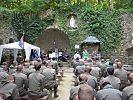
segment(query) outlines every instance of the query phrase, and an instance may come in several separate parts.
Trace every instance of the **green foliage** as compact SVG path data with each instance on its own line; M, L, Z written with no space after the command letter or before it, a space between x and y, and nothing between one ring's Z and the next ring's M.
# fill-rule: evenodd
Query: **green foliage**
M113 5L114 3L114 7L112 10L111 6L112 4L108 1L113 1L111 0L0 0L0 20L9 24L10 27L17 33L18 39L21 37L23 32L25 33L25 39L27 42L34 43L36 39L46 28L54 23L55 19L57 23L58 24L60 29L64 31L68 36L69 37L72 50L74 50L74 46L75 44L79 44L79 42L83 40L88 36L92 35L97 37L102 42L101 46L101 50L105 52L106 53L108 53L112 51L117 48L121 41L122 37L122 31L123 31L121 23L122 21L119 14L127 11L125 9L129 10L129 8L131 13L133 10L133 0L128 0L128 2L125 1L127 0L114 0ZM74 31L70 31L70 30L66 23L68 15L74 13L76 14L78 18L78 28ZM51 9L56 12L52 12L57 16L51 15L44 18L40 18L40 15L46 13L45 11L49 10L47 9Z
M6 11L2 11L1 13L0 11L0 22L1 20L0 27L3 23L7 23L10 24L10 21L11 17L10 19L11 13Z
M80 34L84 34L85 33L80 33L80 28L75 30L76 31L71 31L69 27L68 28L66 21L67 23L67 19L68 15L74 12L77 12L78 10L74 8L76 7L72 7L75 9L67 9L60 11L55 12L58 14L56 16L57 22L61 30L62 30L68 35L70 42L71 49L73 52L75 48L74 47L75 44L80 44L78 43L84 39L82 38L84 37L80 36ZM62 15L63 13L63 17ZM72 12L69 12L70 11Z
M130 8L128 9L132 8L133 10L133 0L115 0L114 5L116 9L127 8L125 9Z
M21 12L33 14L34 13L40 14L49 9L51 9L55 11L56 10L61 10L68 9L74 6L78 6L76 7L81 8L86 5L87 8L88 4L94 5L93 6L94 8L101 9L105 9L103 10L110 8L112 8L116 10L124 8L122 9L133 9L133 0L0 0L0 11L3 11L4 10L12 12L16 11L20 11ZM113 8L112 6L113 4Z
M7 61L8 58L9 60L9 55L7 55L3 53L2 55L1 62L3 62Z
M107 10L107 11L91 10L83 9L82 12L81 17L80 15L81 22L80 26L81 30L85 32L87 36L93 36L97 37L101 42L102 40L101 46L101 50L102 52L107 54L109 53L118 47L122 39L123 28L122 25L122 19L121 19L119 14L113 11Z
M68 34L70 41L72 50L74 50L74 45L80 43L80 41L83 41L86 37L90 36L94 36L98 38L101 42L102 41L100 48L100 49L103 53L107 54L111 52L117 48L121 42L122 38L123 29L122 24L122 19L118 13L114 11L108 10L100 10L92 9L92 5L88 5L90 6L84 7L81 9L76 11L70 12L66 10L58 13L57 18L60 26L62 30L65 30L66 34ZM66 24L67 18L68 15L72 13L75 13L78 17L78 28L74 31L70 31L70 30ZM63 14L65 16L62 16L62 12Z
M40 34L50 25L52 25L54 21L54 15L48 16L43 19L41 19L37 16L31 16L27 14L26 14L17 12L13 14L12 21L11 23L12 27L17 34L18 38L20 38L24 32L25 34L25 41L29 42L30 43L34 43L36 39L39 35Z

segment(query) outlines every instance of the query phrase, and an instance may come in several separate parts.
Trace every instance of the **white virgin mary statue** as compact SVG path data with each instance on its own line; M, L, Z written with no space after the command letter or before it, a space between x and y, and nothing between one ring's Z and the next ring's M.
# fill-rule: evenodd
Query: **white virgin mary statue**
M70 27L75 28L75 22L76 22L73 16L72 16L70 20Z

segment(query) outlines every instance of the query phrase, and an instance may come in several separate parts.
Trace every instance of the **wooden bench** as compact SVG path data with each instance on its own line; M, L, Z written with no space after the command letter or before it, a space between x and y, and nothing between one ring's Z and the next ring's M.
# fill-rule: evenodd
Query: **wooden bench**
M44 96L44 97L36 99L39 100L48 100L48 96ZM51 98L51 100L52 100L52 99Z
M48 97L50 96L45 96L41 98L34 99L30 98L27 94L26 96L21 97L21 100L48 100Z
M55 76L59 79L60 82L62 80L62 76L59 74Z
M59 70L60 75L63 77L64 73L64 70Z
M52 100L52 91L53 93L52 89L49 89L50 95L49 93L48 100Z
M30 99L27 94L26 96L22 96L21 99L22 100L30 100Z
M59 86L60 82L58 78L57 77L56 81L58 84Z
M74 75L73 77L76 81L77 78L78 77Z

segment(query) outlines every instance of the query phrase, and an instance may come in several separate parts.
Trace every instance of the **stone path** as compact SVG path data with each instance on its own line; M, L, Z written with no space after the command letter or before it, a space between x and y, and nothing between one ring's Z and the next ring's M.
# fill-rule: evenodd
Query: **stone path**
M63 79L62 80L61 82L60 80L60 84L58 90L59 97L55 99L52 100L69 100L69 95L71 87L72 87L74 78L73 77L72 69L68 69L66 70L65 70Z

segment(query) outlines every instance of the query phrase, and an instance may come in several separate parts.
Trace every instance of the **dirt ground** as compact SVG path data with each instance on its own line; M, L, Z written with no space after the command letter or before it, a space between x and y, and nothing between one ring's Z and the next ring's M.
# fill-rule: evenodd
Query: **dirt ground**
M69 97L70 93L69 95L70 91L71 87L72 89L73 83L74 77L73 79L74 74L71 72L73 71L69 72L71 71L67 72L64 72L64 77L63 77L61 82L60 80L60 86L59 84L58 91L59 97L55 99L55 98L52 100L69 100ZM71 70L71 69L70 68L70 70Z

